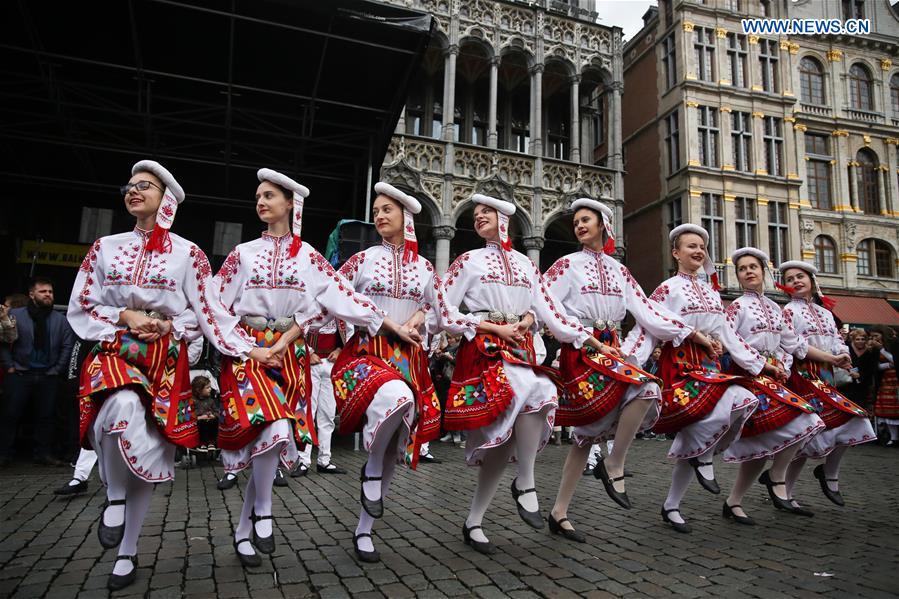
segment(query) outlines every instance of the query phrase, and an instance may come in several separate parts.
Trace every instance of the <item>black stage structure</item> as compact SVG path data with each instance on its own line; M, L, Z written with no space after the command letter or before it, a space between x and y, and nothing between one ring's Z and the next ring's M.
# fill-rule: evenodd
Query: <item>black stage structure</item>
M180 0L116 0L60 3L43 0L5 1L0 8L0 191L0 246L3 252L0 294L21 291L32 273L52 276L57 282L57 303L66 302L88 232L106 227L117 233L132 226L117 187L128 180L131 164L144 157L159 160L175 174L187 192L173 230L204 248L216 266L224 257L213 251L216 221L241 225L237 241L255 238L263 227L253 211L257 169L265 166L289 173L312 190L304 211L303 239L324 252L327 236L340 218L365 219L369 194L405 100L410 79L430 40L433 24L429 15L365 0L232 0L223 2ZM91 208L113 209L99 217Z

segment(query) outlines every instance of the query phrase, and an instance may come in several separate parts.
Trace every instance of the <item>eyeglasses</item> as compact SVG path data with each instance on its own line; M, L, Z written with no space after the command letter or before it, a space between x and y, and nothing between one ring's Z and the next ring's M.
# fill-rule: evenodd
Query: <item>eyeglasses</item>
M129 183L121 186L120 191L122 195L126 195L132 188L135 188L139 191L144 191L148 190L151 186L156 188L162 191L162 188L149 181L143 180L133 183Z

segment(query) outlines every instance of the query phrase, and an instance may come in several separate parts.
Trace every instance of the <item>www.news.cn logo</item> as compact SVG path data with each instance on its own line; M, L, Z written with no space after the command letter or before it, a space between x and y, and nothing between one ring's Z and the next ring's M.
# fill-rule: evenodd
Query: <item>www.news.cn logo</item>
M870 33L871 28L869 19L850 19L843 21L839 19L741 19L743 34L770 35L819 35L832 34L865 35Z

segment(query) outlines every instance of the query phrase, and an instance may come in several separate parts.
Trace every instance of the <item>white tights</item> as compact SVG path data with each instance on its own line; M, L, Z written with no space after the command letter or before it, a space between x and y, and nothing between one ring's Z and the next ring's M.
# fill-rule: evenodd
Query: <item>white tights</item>
M274 447L252 458L252 471L244 491L244 502L237 526L235 530L235 540L250 538L251 528L253 524L250 518L253 511L257 515L270 515L272 511L272 503L273 481L279 463L280 445ZM259 520L255 525L257 534L261 537L269 537L272 533L272 519ZM255 553L251 543L241 543L238 547L239 552L249 555Z

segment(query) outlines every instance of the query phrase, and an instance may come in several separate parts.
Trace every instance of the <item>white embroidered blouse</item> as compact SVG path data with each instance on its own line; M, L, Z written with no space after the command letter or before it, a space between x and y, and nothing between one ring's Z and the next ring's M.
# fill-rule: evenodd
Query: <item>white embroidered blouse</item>
M636 321L656 339L670 340L678 347L693 329L665 308L648 299L639 285L626 267L610 256L585 248L580 251L565 256L556 261L543 275L546 286L559 301L567 314L572 318L621 322L629 310Z
M442 329L454 334L463 334L469 339L474 338L479 322L477 318L459 313L457 306L446 300L442 283L430 262L420 255L416 260L402 264L404 245L394 246L387 241L352 255L338 271L350 281L354 289L368 297L395 322L403 324L418 310L425 312L425 329L432 336ZM347 323L346 338L352 337L351 323Z
M766 359L737 334L732 323L726 317L719 293L695 275L679 274L661 283L649 297L680 317L688 325L710 337L719 339L736 364L751 374L755 375L762 371ZM631 332L622 347L623 353L636 355L639 364L644 364L658 340L639 324Z
M848 346L844 343L838 332L833 315L825 308L809 300L794 298L783 308L783 316L786 321L800 338L800 343L793 353L795 357L802 359L806 356L809 345L821 350L837 355L849 352Z
M374 335L380 328L385 316L370 299L354 292L352 288L310 244L303 243L296 257L289 257L289 249L293 238L291 233L276 237L264 231L260 238L237 246L226 259L215 279L221 293L222 302L237 316L261 316L271 319L292 316L304 332L311 324L324 322L331 314L365 327Z
M529 312L533 314L536 321L545 324L559 341L581 347L589 334L580 323L569 319L557 304L557 300L545 285L538 269L528 257L514 250L506 252L496 242L487 242L486 247L469 251L456 258L447 271L445 282L447 299L451 304L458 305L464 303L471 312L482 312L499 311L520 316Z
M126 309L158 312L170 318L175 338L190 341L198 337L201 331L223 354L246 358L255 345L239 326L238 319L221 304L206 255L198 246L170 231L172 247L169 253L147 252L145 247L151 233L137 228L129 232L103 237L94 242L77 274L68 310L68 319L75 333L81 338L99 341L110 341L126 326L117 324L121 312Z
M744 291L743 295L735 299L727 308L726 315L736 331L749 345L764 355L776 358L788 371L791 367L794 353L803 345L803 341L784 318L779 305L765 295L752 291Z

